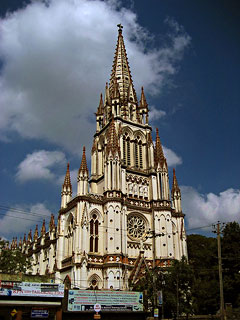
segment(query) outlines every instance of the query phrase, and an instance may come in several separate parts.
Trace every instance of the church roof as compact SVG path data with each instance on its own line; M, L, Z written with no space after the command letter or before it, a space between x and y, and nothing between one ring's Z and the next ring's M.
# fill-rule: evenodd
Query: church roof
M118 25L119 28L118 33L118 37L116 49L113 64L110 81L110 86L109 86L111 98L116 97L119 89L120 100L123 102L127 101L129 97L129 88L132 84L132 90L133 92L132 97L132 101L137 102L136 93L133 87L131 74L129 65L126 51L123 37L122 32L122 26Z

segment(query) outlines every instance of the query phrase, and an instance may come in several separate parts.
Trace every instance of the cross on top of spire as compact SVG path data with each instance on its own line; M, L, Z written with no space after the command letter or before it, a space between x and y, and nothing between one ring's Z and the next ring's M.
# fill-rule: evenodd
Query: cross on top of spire
M121 33L122 33L123 25L122 27L121 23L117 25L118 29L118 32Z

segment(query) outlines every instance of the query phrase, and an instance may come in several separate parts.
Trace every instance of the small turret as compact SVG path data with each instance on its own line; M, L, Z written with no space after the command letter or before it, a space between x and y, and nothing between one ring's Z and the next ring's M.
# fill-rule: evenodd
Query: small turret
M54 214L51 214L51 216L49 224L49 231L55 231L55 227Z
M30 228L30 230L28 234L27 243L28 247L32 242L32 230Z
M104 108L102 94L101 92L99 106L97 110L96 114L97 132L102 129L103 125L103 122Z
M65 178L64 182L62 186L61 199L61 208L65 208L67 203L71 200L72 196L72 188L70 176L69 163L67 165L67 169Z
M41 230L41 236L45 236L46 231L45 220L44 218Z
M144 88L142 86L141 91L141 97L139 105L139 110L142 118L142 122L148 124L148 106L144 92Z
M104 174L106 183L105 187L105 191L110 190L119 190L121 184L120 177L121 167L120 169L121 157L120 148L119 146L118 137L115 126L114 117L112 117L112 120L108 129L107 136L107 144L105 154L105 161Z
M175 170L173 167L173 176L172 193L171 191L172 199L172 203L176 213L180 213L182 212L181 203L181 192L179 187L178 184L175 172Z
M154 160L156 168L163 168L165 166L167 169L167 164L166 159L163 152L162 146L159 135L158 128L156 128L156 141L154 153Z
M158 131L158 129L156 129L156 141L154 153L154 157L155 167L157 172L158 182L158 199L163 200L170 200L169 184L168 169L167 162L163 152L163 150Z
M81 164L78 173L78 182L77 191L78 195L86 195L88 192L88 184L89 172L88 172L86 156L85 151L85 145L83 148L83 152Z
M114 119L112 116L112 120L108 130L107 137L106 155L107 157L111 154L113 157L117 154L120 158L120 150L118 142L118 137L116 131Z
M35 231L34 234L34 238L33 236L35 243L37 240L39 235L38 234L38 225L36 225Z

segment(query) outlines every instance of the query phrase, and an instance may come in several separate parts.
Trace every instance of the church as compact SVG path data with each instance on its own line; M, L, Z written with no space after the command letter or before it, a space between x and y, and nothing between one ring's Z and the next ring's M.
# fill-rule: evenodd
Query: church
M99 106L96 111L96 131L94 135L91 153L91 172L88 168L84 146L77 181L77 194L73 196L69 167L68 163L66 174L61 193L61 207L56 222L53 214L47 231L44 220L40 233L37 225L33 235L31 231L19 244L23 252L27 254L31 260L32 267L31 274L54 274L56 283L71 282L72 287L83 289L100 289L129 290L131 283L136 282L140 265L144 262L144 268L149 268L169 266L173 260L187 255L186 237L184 222L184 216L181 206L181 194L174 169L173 180L170 191L168 168L157 129L155 143L152 138L152 128L149 123L149 110L143 87L138 101L133 83L123 37L121 24L119 26L117 44L109 83L106 83L105 94L100 96ZM16 239L12 246L16 246Z

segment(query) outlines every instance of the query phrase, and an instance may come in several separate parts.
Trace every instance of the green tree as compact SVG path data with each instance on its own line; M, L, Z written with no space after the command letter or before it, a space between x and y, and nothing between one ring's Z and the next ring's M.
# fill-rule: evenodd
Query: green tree
M188 236L187 240L188 248L189 264L192 268L194 273L194 279L192 289L192 297L193 309L195 314L216 314L219 308L219 284L218 271L217 248L217 242L216 238L201 236L203 235L194 234Z
M164 313L165 317L175 316L184 314L188 316L188 315L192 313L192 296L193 274L192 268L187 262L186 258L184 256L180 261L176 260L173 261L172 266L167 268L166 272L164 273L165 283L163 293Z
M27 270L31 268L31 264L29 260L25 254L23 254L19 248L13 249L13 250L8 248L8 242L2 239L0 239L0 272L4 273L8 273L15 274L21 272L25 273Z
M240 225L236 222L231 222L227 224L223 230L222 245L222 250L223 272L224 297L225 303L232 303L234 308L240 307L240 289L239 291L240 285Z

